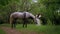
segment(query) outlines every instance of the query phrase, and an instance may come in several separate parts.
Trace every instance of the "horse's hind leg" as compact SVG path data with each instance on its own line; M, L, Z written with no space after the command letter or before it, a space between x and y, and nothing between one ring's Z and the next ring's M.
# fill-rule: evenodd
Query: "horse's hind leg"
M14 28L16 27L16 19L13 19L12 24L11 22L11 27Z
M16 17L13 22L13 26L15 29L16 25L16 19L17 21Z
M13 28L13 23L11 23L11 28Z

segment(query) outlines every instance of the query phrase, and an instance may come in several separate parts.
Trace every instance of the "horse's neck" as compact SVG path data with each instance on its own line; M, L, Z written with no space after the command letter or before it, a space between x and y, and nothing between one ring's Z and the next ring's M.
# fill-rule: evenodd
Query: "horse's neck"
M35 18L35 16L34 15L30 13L30 15L34 20Z

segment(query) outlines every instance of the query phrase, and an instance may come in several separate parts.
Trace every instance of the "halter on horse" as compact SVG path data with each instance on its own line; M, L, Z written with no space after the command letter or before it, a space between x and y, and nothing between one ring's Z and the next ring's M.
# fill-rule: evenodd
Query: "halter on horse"
M24 28L24 24L27 28L27 19L33 19L36 24L37 22L37 25L40 25L40 21L39 18L38 18L31 13L27 12L15 12L11 14L10 17L10 23L12 26L12 28L16 26L16 20L20 18L22 18L24 21L23 26Z

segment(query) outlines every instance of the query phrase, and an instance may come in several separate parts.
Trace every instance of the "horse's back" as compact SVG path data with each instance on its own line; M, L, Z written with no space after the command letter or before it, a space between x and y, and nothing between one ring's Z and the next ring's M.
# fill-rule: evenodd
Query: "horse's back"
M24 13L26 13L26 18L30 17L30 13L28 12L15 12L10 15L13 16L15 18L24 18Z

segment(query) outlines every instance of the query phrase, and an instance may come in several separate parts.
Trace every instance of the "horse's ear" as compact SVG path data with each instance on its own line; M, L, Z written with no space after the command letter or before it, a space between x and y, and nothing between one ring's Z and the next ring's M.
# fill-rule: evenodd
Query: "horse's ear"
M36 18L40 18L41 16L41 14L39 14L35 15Z
M39 16L40 19L41 15L41 13Z

